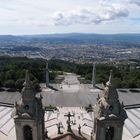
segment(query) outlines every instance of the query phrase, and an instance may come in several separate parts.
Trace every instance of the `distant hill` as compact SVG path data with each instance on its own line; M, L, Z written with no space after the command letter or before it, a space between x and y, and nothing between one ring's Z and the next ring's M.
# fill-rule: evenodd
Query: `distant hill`
M0 35L0 42L6 41L11 42L29 41L37 42L38 41L47 41L51 43L94 43L99 44L116 45L124 43L130 44L128 43L140 44L140 34L94 34L76 33L67 33L65 34L55 34L31 35L23 35L19 36L9 35Z

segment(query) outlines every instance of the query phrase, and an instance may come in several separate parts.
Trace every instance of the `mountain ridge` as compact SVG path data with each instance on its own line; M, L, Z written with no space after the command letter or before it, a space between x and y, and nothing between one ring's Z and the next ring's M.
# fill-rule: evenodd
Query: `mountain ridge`
M0 35L0 41L13 41L17 42L24 41L47 41L53 43L53 42L70 43L95 43L99 44L103 43L107 44L123 42L128 43L136 43L140 44L140 33L131 33L113 34L105 34L87 33L57 33L55 34L43 34L25 35Z

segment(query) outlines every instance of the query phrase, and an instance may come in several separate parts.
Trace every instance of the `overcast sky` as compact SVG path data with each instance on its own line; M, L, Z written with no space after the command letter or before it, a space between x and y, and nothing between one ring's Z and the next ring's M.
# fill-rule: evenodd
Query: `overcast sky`
M87 33L140 33L140 0L0 0L0 34L38 34L61 33L78 32Z

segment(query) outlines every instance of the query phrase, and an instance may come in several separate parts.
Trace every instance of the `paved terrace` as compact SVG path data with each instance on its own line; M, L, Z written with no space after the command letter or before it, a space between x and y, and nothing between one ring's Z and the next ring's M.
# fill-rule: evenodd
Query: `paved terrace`
M62 107L60 106L69 107L79 107L86 106L90 104L93 105L96 103L96 99L98 96L98 94L102 94L102 92L101 88L103 88L103 85L101 84L97 84L95 89L92 85L93 84L80 84L80 82L78 80L76 75L66 75L63 82L60 84L50 84L50 88L46 88L45 85L46 84L41 84L42 90L42 92L37 94L37 95L41 94L43 97L43 105L46 106L52 105ZM135 105L140 105L140 89L117 89L121 103L123 101L125 106L126 105L128 106ZM20 94L19 92L11 92L3 91L1 92L0 93L0 102L14 104L15 102L15 101L19 100L21 95Z

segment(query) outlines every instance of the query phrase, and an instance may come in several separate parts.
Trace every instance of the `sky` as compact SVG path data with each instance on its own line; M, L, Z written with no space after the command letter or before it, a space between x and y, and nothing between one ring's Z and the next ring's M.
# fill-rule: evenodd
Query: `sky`
M0 0L0 34L13 34L17 35L28 34L41 34L64 33L70 33L74 32L83 33L100 33L104 34L125 33L140 33L140 0Z

